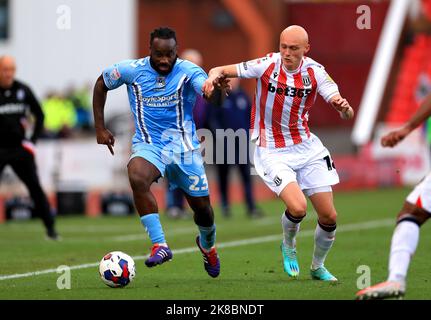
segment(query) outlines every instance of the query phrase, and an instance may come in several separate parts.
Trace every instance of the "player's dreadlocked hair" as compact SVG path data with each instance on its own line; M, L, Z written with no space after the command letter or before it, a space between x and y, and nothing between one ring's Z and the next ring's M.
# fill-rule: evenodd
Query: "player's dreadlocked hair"
M156 29L151 33L150 41L150 45L152 45L154 38L167 39L174 39L176 43L177 42L176 35L175 31L167 27L160 27Z

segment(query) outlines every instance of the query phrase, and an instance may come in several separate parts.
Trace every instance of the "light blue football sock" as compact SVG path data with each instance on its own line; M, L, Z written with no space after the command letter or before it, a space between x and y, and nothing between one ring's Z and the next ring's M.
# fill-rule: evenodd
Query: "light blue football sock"
M153 213L142 216L141 219L140 217L141 222L149 236L153 244L160 243L166 243L166 242L163 230L160 222L159 215L158 213Z
M216 237L216 226L214 223L212 226L208 227L198 226L200 233L200 243L201 245L204 249L209 250L214 246Z

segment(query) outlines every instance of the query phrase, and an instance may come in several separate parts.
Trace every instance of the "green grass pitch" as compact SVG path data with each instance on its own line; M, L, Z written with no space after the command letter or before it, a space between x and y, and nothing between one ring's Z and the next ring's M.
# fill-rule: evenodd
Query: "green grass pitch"
M43 227L39 220L7 223L0 226L0 299L150 299L171 300L195 299L200 300L221 299L270 300L315 299L353 299L357 289L358 267L364 265L370 267L372 284L386 279L389 248L396 215L410 189L385 189L381 190L354 192L335 192L334 197L339 217L336 241L324 265L340 280L336 285L311 280L309 274L313 244L313 234L316 222L316 215L310 204L307 217L302 224L297 242L300 271L299 280L289 279L283 271L279 246L282 235L280 221L283 204L278 200L259 203L267 215L263 219L250 220L245 215L244 208L240 205L234 207L232 219L224 219L216 207L217 240L221 262L221 275L213 280L204 271L202 258L195 245L196 228L192 220L169 220L162 216L165 234L175 256L172 261L151 269L145 267L143 259L149 252L150 242L143 229L137 216L86 218L78 216L57 218L57 226L63 238L62 242L51 242L44 239ZM431 286L428 281L431 256L429 245L431 241L430 225L426 224L421 230L420 242L409 271L406 299L429 299L431 295ZM135 280L125 288L113 289L104 285L99 277L97 264L106 252L120 250L135 258L137 273ZM56 268L61 265L73 267L71 271L71 289L58 290ZM49 270L40 275L31 272Z

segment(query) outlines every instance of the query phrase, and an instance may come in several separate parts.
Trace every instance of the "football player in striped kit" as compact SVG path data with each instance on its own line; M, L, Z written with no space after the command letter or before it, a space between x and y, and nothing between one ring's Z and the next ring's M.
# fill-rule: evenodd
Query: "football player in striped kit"
M252 108L251 123L251 140L257 144L254 157L255 168L268 187L282 199L286 206L281 218L284 237L281 246L284 270L290 277L298 277L299 271L296 248L296 238L302 219L306 216L307 202L305 196L309 197L318 215L317 225L315 231L315 243L310 272L313 279L327 281L338 281L325 267L324 261L335 239L337 213L334 206L331 186L338 183L339 179L332 159L329 152L316 135L311 133L308 124L308 112L314 103L318 93L337 110L343 119L352 119L354 112L347 100L340 95L338 87L320 64L305 55L310 49L307 31L300 26L292 25L283 30L280 36L279 52L271 53L264 57L241 63L217 67L210 70L209 76L204 85L205 93L210 94L219 81L233 77L257 79L256 93Z
M431 173L428 173L426 177L419 183L407 197L397 217L396 227L392 236L388 268L389 272L387 280L372 286L366 288L356 293L356 299L361 300L368 300L392 298L400 298L404 296L406 289L406 281L408 269L412 258L416 250L419 240L420 227L430 218L431 212ZM416 128L431 116L431 93L423 101L419 108L405 124L400 128L390 132L381 138L381 145L384 147L394 147L399 143Z

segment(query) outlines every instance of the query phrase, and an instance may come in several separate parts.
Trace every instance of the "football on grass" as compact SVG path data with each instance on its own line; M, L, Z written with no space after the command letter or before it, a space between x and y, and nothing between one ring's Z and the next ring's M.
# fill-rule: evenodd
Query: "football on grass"
M102 281L107 285L114 288L119 287L125 287L132 281L136 274L135 269L135 264L133 259L128 255L123 252L119 251L114 251L105 255L100 262L99 271Z

